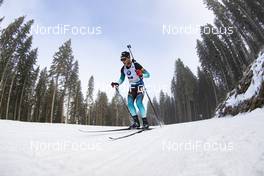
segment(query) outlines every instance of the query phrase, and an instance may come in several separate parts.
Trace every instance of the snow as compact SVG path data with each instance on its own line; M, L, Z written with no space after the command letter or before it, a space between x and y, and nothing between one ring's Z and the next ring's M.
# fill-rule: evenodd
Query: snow
M264 119L263 117L264 109L258 109L246 114L240 114L232 118L215 118L208 120L170 125L165 126L161 128L156 126L154 130L144 132L121 140L112 141L107 137L124 135L131 132L91 133L82 133L78 129L96 130L107 129L112 129L113 127L90 126L55 124L35 123L0 120L0 176L57 176L61 175L66 176L103 176L107 175L118 176L141 176L145 175L158 176L248 176L260 176L264 175Z
M253 76L250 85L245 93L237 95L236 93L229 97L226 102L226 106L230 106L234 107L239 105L242 102L246 100L250 99L254 96L258 95L262 82L263 84L264 78L263 80L264 75L264 71L263 67L264 63L264 54L261 54L253 64L251 67L252 72L253 70Z

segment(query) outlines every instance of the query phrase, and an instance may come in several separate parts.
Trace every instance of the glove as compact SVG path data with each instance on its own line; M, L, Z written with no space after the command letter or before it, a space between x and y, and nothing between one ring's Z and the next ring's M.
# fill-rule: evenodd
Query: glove
M139 77L143 77L143 75L142 70L136 70L136 72Z
M119 85L119 83L113 82L111 84L112 87L118 87Z

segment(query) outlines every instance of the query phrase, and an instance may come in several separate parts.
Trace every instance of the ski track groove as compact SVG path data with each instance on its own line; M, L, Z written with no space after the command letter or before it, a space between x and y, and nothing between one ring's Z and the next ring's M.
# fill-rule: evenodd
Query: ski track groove
M147 143L143 146L141 145L137 146L137 148L133 148L133 150L128 150L130 151L124 150L122 150L122 152L114 156L110 156L112 157L108 159L103 162L102 162L95 164L90 168L81 172L83 173L79 175L83 175L88 172L89 173L92 171L96 170L97 172L92 174L98 175L102 175L106 172L104 169L108 170L107 171L108 175L112 175L108 172L111 172L111 167L117 168L124 162L129 162L129 159L133 158L133 160L136 164L137 162L137 154L144 150L144 146L146 146L147 146L152 143ZM137 143L136 138L132 139L134 137L137 135L140 135L146 132L143 132L130 137L129 137L130 139L126 138L118 140L118 141L123 140L125 141L121 141L126 143L129 142L132 146L136 141ZM111 140L108 145L118 145L114 142L117 142ZM149 132L151 131L146 131ZM111 166L108 165L110 164ZM129 168L132 169L134 168ZM132 165L131 167L133 167Z

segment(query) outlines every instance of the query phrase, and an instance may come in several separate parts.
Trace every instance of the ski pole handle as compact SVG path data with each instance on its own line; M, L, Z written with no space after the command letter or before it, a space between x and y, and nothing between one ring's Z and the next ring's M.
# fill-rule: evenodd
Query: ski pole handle
M127 49L128 48L132 58L134 61L134 57L131 50L131 45L129 45L131 44L127 45Z

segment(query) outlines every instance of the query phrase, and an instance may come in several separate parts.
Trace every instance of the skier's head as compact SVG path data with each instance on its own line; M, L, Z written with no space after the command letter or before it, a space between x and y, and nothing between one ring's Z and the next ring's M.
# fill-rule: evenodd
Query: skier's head
M131 64L130 53L126 51L125 51L121 53L121 61L125 64L123 65L129 66Z

